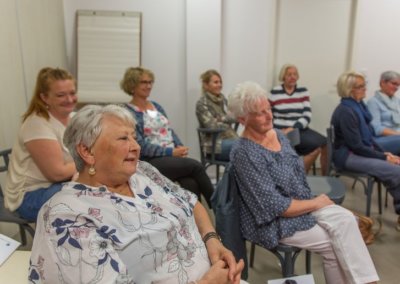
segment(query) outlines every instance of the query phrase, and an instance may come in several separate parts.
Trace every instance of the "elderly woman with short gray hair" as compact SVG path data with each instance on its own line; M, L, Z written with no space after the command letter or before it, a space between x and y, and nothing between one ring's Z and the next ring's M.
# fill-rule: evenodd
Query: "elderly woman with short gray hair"
M303 163L293 149L282 131L273 128L271 108L265 92L258 84L251 82L246 82L238 85L228 99L228 108L235 117L244 127L242 136L233 147L230 158L233 173L240 195L239 206L241 230L244 238L269 249L274 248L280 243L303 248L321 255L323 259L325 279L327 284L362 283L373 283L379 279L368 251L363 241L353 214L347 210L335 204L324 194L313 198L307 182Z
M203 206L198 201L196 195L181 188L166 178L148 163L139 161L140 147L135 139L135 122L129 111L122 107L111 105L103 107L89 105L80 110L71 120L65 132L64 141L75 161L80 177L74 182L69 182L42 207L38 217L30 264L29 280L33 283L203 283L239 283L243 262L236 263L233 254L222 245Z
M374 96L368 100L367 104L368 108L372 115L371 125L374 131L376 142L386 151L393 153L397 155L400 154L400 99L395 95L400 85L400 74L394 71L386 71L381 74L380 81L380 90L376 91Z
M400 158L390 152L386 152L378 145L373 134L371 126L372 116L368 109L363 101L366 95L366 82L363 74L353 71L349 71L342 74L337 81L337 88L338 94L341 98L340 104L336 107L331 119L331 124L334 128L335 142L333 146L333 159L335 164L338 168L367 174L375 177L382 181L389 192L393 197L393 202L396 214L400 215ZM400 216L397 222L396 228L400 231Z

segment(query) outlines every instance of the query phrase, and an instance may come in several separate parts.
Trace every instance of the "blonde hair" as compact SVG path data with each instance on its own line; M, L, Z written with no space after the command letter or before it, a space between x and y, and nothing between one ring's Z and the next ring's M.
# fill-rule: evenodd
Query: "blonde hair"
M72 80L76 86L76 82L72 75L68 71L58 68L45 67L40 70L37 76L36 83L32 99L27 110L22 117L24 122L31 114L34 113L48 120L49 119L48 108L44 101L42 99L40 95L42 94L47 95L50 89L51 84L56 81L63 80Z
M202 88L203 92L206 92L204 85L209 83L211 79L212 76L218 76L222 83L222 79L221 76L217 71L213 69L210 69L201 74L200 78L202 82Z
M130 96L133 96L133 90L140 82L142 76L144 75L148 75L154 83L155 78L153 72L147 69L140 67L131 67L127 69L126 70L123 78L120 82L120 87L124 92Z
M355 71L346 71L339 76L336 87L337 87L337 91L339 96L343 98L348 98L352 96L352 90L356 82L356 78L360 78L365 81L365 78L363 74Z

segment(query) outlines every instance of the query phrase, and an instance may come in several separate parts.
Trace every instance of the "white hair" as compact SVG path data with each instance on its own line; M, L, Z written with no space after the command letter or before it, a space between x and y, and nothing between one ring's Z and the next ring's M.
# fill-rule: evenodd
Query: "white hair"
M263 101L268 100L267 96L267 92L258 84L250 81L246 81L237 85L232 93L228 96L228 109L232 115L236 118L246 116L250 112L254 112L258 110L258 105Z
M78 153L76 147L77 145L82 144L87 147L91 148L99 136L102 130L102 121L104 117L109 116L117 117L118 118L135 128L136 122L129 110L121 106L111 104L106 106L92 105L87 105L77 112L71 119L66 128L63 139L64 144L68 149L75 163L77 170L79 171L83 170L85 163Z

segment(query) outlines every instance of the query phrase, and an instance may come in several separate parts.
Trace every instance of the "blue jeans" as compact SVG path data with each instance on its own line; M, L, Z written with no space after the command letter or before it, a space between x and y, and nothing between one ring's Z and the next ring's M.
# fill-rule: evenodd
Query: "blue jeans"
M228 161L230 161L230 154L233 144L238 140L236 139L223 139L221 145L221 153L217 154L215 156L217 160Z
M19 208L16 210L21 217L32 222L36 222L37 216L40 209L46 201L50 199L54 194L61 190L63 183L55 183L46 188L40 188L36 190L29 192L25 193L23 201Z
M398 155L400 154L400 135L390 135L388 136L382 136L376 137L374 138L376 143L386 152L389 152L393 154Z

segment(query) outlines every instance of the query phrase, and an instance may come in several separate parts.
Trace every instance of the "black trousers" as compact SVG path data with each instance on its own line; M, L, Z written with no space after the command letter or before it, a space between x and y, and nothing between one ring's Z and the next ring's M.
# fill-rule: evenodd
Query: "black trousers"
M143 158L143 160L148 162L156 168L165 176L171 180L179 183L181 187L186 189L194 193L198 196L200 201L200 195L203 195L209 207L211 208L210 198L214 190L214 188L208 176L200 162L191 158L183 157L164 156L164 157L147 158Z
M296 152L300 155L306 155L312 152L316 149L327 144L327 140L324 136L313 130L309 128L305 128L307 129L299 129L300 137L300 144L296 146L295 147Z

